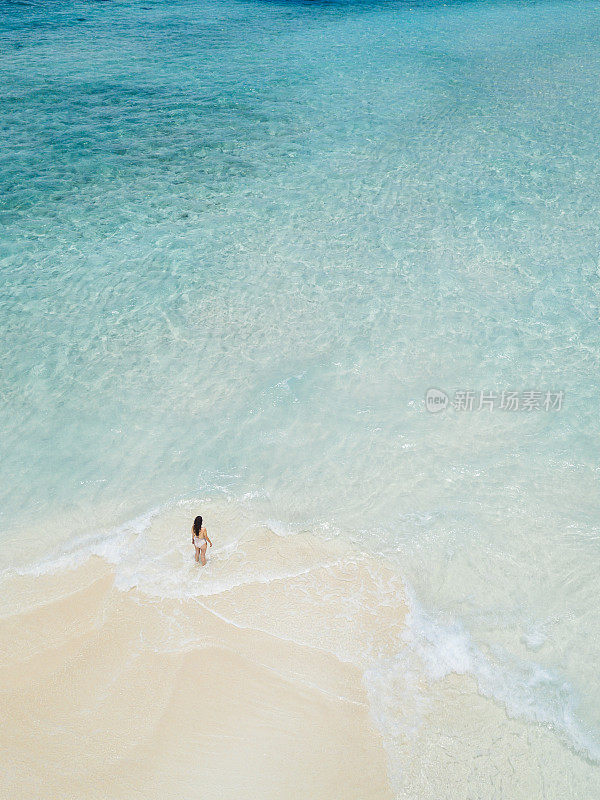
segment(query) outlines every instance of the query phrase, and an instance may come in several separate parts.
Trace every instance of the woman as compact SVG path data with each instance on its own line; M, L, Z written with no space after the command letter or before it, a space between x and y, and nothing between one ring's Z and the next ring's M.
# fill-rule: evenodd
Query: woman
M202 526L202 516L197 516L194 521L192 528L192 543L195 547L195 561L199 562L200 557L202 565L206 565L206 555L207 543L212 547L212 543L207 534L206 528Z

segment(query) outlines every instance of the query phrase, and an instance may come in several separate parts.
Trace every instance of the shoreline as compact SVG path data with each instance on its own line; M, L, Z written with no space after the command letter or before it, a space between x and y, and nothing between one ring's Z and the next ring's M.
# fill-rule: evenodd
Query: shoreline
M558 728L545 722L551 710L539 705L527 716L510 704L524 695L518 675L500 671L455 628L432 627L393 565L339 537L323 538L304 531L281 535L233 505L204 504L219 533L207 567L196 566L185 530L192 508L180 504L149 520L143 532L127 523L103 540L97 537L27 571L4 573L0 606L0 674L4 718L10 720L0 739L0 789L12 798L114 797L193 798L201 785L204 798L355 798L359 800L410 796L431 800L450 799L487 783L490 774L502 774L505 790L516 800L531 800L540 784L539 754L550 753L555 797L564 797L574 785L581 796L593 796L598 786L598 766L581 758Z
M12 721L2 740L3 766L0 787L11 798L97 797L105 794L119 800L143 794L155 798L194 796L202 785L202 799L299 797L391 799L381 736L374 727L360 670L327 652L293 643L259 631L233 627L195 602L151 599L134 589L126 593L115 588L112 570L97 559L93 565L54 577L51 602L0 620L0 636L5 654L2 675L4 716ZM196 642L185 644L186 633L196 630ZM185 630L173 631L185 617ZM40 772L40 753L44 753L43 776Z

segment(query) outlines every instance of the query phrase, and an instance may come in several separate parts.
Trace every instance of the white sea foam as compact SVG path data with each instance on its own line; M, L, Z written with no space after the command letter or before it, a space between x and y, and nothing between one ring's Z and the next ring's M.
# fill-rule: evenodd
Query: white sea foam
M443 623L438 621L434 615L425 611L415 599L413 594L409 593L409 611L405 640L419 657L430 680L439 681L452 673L471 676L476 680L479 693L503 705L508 715L546 726L580 755L596 763L600 763L600 741L596 733L584 726L579 713L581 700L574 688L557 670L545 667L538 663L517 658L497 647L485 652L476 644L460 620Z
M161 511L160 506L107 530L93 532L75 538L62 545L58 553L19 567L10 567L5 569L1 575L9 577L13 575L28 576L40 576L75 569L83 564L93 556L97 556L112 564L117 565L122 561L133 540L147 529L153 520Z

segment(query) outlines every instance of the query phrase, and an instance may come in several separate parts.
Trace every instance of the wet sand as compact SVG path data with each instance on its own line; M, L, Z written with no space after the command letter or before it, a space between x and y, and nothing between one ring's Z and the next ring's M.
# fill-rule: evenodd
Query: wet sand
M115 589L111 568L97 557L82 568L55 576L21 579L19 589L28 607L18 614L8 614L0 620L2 707L3 724L0 742L0 794L13 798L134 798L282 798L391 798L382 741L373 724L360 670L317 647L302 646L267 633L232 625L193 599L181 601L150 598L135 589L125 592Z

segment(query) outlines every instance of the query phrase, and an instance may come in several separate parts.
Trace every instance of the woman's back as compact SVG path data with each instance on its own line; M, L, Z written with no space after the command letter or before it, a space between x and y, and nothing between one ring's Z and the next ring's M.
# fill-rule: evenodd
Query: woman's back
M206 528L202 524L202 516L196 517L192 526L192 542L196 549L196 554L195 559L197 562L201 559L203 566L206 562L205 554L208 544L212 547L212 543L208 536Z

